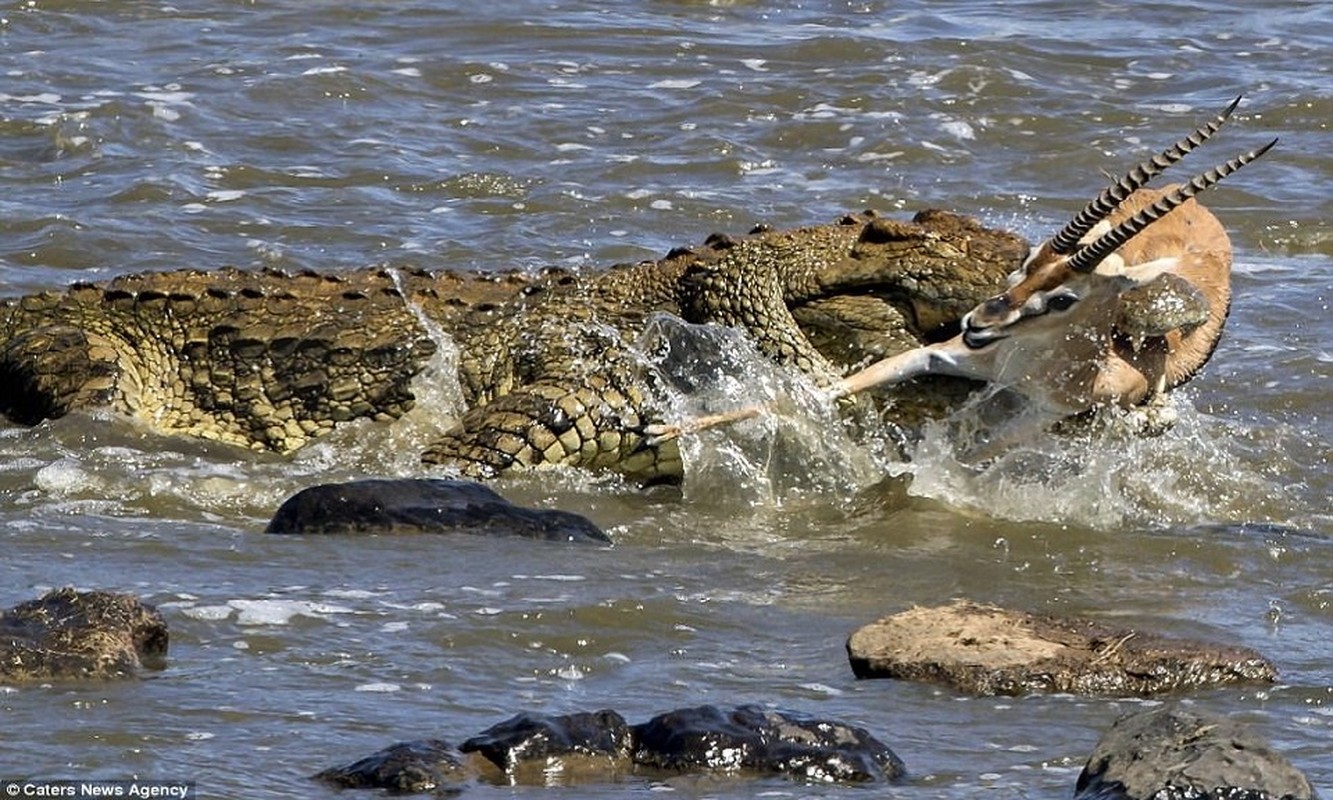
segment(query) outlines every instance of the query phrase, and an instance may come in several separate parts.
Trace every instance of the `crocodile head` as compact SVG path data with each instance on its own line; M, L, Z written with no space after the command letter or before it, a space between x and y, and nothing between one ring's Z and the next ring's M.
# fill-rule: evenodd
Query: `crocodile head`
M952 335L961 316L1004 284L1005 276L1022 264L1030 248L1024 239L1008 231L984 227L973 218L940 210L921 211L909 222L862 214L856 220L862 224L859 236L847 256L818 272L818 292L806 302L844 296L874 297L892 306L903 316L912 334L920 339L937 340Z

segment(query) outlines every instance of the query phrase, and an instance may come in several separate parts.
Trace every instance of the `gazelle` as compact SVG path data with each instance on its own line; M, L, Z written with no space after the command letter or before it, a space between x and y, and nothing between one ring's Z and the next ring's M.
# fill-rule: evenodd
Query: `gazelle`
M976 306L961 319L961 333L944 342L919 347L875 363L832 384L826 391L830 400L927 374L951 375L981 380L1015 391L1046 415L1071 415L1100 406L1134 406L1186 381L1209 360L1229 311L1232 250L1228 236L1216 218L1191 198L1267 152L1277 140L1227 161L1183 183L1160 190L1144 188L1149 180L1202 144L1220 128L1241 101L1239 97L1217 116L1161 153L1141 163L1103 191L1054 236L1034 247L1021 267L1009 276L1007 289ZM1207 303L1207 320L1192 327L1136 335L1115 329L1122 294L1168 275L1174 275ZM764 406L751 406L674 425L653 426L648 432L657 441L759 415Z

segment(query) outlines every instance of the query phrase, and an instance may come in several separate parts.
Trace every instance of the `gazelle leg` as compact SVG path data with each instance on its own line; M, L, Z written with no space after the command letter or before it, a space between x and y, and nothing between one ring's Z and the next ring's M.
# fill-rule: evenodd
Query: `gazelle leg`
M876 362L836 382L829 388L828 395L830 399L839 399L882 385L894 385L921 375L932 374L943 374L969 376L968 372L960 367L960 351L966 349L957 338L942 343L916 348Z
M769 409L768 404L756 404L725 412L695 417L678 424L651 424L643 426L642 431L646 445L654 447L688 434L757 417Z
M960 369L957 353L965 346L953 340L939 344L916 348L882 360L832 384L825 392L825 399L835 401L880 385L893 385L923 374L969 374ZM643 433L648 444L653 445L712 428L754 418L770 410L771 404L754 404L730 411L695 417L678 424L655 424L644 426Z

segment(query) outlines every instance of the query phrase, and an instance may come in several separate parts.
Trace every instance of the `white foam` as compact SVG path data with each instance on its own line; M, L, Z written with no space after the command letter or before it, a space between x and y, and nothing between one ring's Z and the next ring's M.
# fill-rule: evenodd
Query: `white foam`
M32 103L53 105L58 104L62 101L61 95L47 92L30 95L12 95L5 93L0 93L0 102L11 103Z
M324 592L326 596L345 599L367 599L382 596L386 593L362 589L332 589Z
M810 691L831 696L838 696L844 694L844 691L835 687L822 683L806 683L799 686Z
M207 605L205 606L181 607L181 613L190 618L207 621L215 621L229 618L235 609L228 605Z
M84 470L77 460L71 457L65 457L38 470L34 477L35 485L43 491L55 495L62 496L97 487L100 483L95 476Z
M135 92L134 95L154 103L165 104L183 104L194 97L194 93L183 91L167 89L160 90L151 90Z
M401 691L402 687L398 684L383 682L375 682L373 683L362 684L355 687L354 691L361 692L384 693L389 693Z
M976 138L973 127L965 121L959 120L947 120L941 123L941 129L960 140L972 140Z
M694 88L700 85L703 81L695 79L666 79L650 84L648 88L657 89L664 89L681 90Z
M238 612L236 623L242 625L286 625L297 617L306 617L324 619L333 614L353 613L351 609L345 607L300 600L270 599L261 599L255 600L237 599L229 601L228 605Z

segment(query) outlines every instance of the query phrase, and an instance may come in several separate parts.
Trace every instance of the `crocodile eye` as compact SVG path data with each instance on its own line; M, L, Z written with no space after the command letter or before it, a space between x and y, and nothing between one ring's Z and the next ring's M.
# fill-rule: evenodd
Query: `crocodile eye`
M1058 294L1047 299L1046 306L1048 310L1060 312L1065 311L1072 307L1079 299L1076 295L1070 294Z

